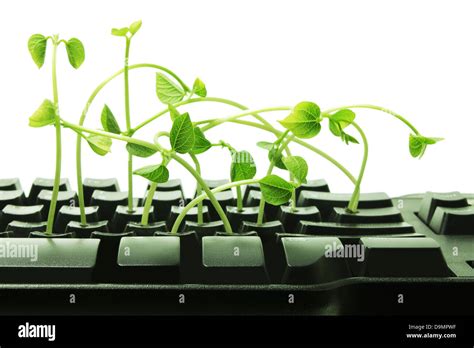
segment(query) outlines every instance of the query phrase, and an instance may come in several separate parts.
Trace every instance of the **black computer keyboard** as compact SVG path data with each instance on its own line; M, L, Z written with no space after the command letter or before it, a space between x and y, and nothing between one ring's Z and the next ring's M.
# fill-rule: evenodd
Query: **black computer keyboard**
M176 235L168 231L187 200L179 179L157 186L150 225L140 225L142 198L136 199L136 214L126 213L127 194L120 191L116 179L86 179L84 183L89 225L80 225L76 194L67 180L62 180L53 239L44 234L53 180L37 178L26 196L18 179L2 179L0 183L0 238L0 264L0 314L157 314L342 315L387 314L472 314L474 301L474 195L456 192L415 194L392 199L383 193L361 194L358 215L344 212L351 195L330 192L325 180L310 180L297 191L297 213L287 207L266 205L264 225L257 224L257 206L261 196L257 185L247 187L244 195L245 209L237 211L232 191L225 191L215 195L226 211L235 233L226 234L212 207L205 201L205 224L198 224L196 211L192 209ZM208 181L210 187L221 185L222 181Z

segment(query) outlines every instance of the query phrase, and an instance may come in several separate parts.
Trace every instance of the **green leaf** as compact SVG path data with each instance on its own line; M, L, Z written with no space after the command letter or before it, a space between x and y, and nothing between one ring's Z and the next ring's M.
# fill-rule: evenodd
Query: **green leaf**
M125 36L129 32L129 28L123 27L125 28L113 28L111 32L113 36L121 36L119 37Z
M232 182L251 179L256 175L256 166L251 154L247 151L232 152L232 160L230 174Z
M110 152L110 150L112 143L112 139L109 138L104 136L91 134L93 135L88 136L86 139L92 150L97 154L103 156Z
M338 111L330 116L330 120L337 123L341 126L342 129L346 128L349 125L354 121L356 115L355 114L352 110L347 109L343 109Z
M34 127L41 127L55 123L55 117L56 113L55 111L55 107L52 101L45 99L39 107L29 119L29 126Z
M166 76L160 73L156 73L156 92L159 99L162 103L167 104L174 104L181 101L184 97L185 93L183 89L172 81Z
M274 147L274 143L263 141L259 141L261 142L257 142L257 146L263 149L271 151L270 150Z
M136 34L141 27L142 25L142 21L140 20L134 22L130 25L129 30L132 35Z
M308 173L308 166L306 162L302 157L298 156L289 156L282 159L282 160L285 166L288 170L299 183L305 183L307 182L306 178Z
M104 105L101 115L101 123L105 131L110 132L116 134L120 134L121 132L120 128L116 119L110 109L107 105Z
M66 42L66 48L69 61L71 65L72 66L76 69L80 67L84 61L85 59L85 52L84 47L82 43L79 39L75 38L72 38Z
M159 164L161 165L151 165L143 167L134 171L133 173L137 175L139 175L149 180L150 181L157 183L164 183L168 181L169 177L169 172L167 168L163 165Z
M321 114L319 106L314 103L310 102L301 102L295 106L289 116L279 122L283 125L282 126L289 130L296 136L299 138L311 138L315 136L320 132L321 128L320 121L321 123Z
M276 175L269 175L259 180L260 187L264 200L270 204L275 205L280 205L288 202L291 198L294 188L295 187L280 177Z
M202 131L199 127L194 127L194 143L192 149L192 153L196 155L199 154L203 153L210 149L212 146L211 142L207 139Z
M170 115L171 120L174 121L174 119L180 115L179 111L171 104L168 104L168 107Z
M277 157L277 150L276 148L272 148L269 152L268 157L269 160L274 162L274 165L278 168L283 170L287 170L286 166L285 165L282 160L283 156L280 152Z
M153 155L158 151L145 146L144 146L131 143L127 143L126 148L129 153L134 156L145 158L149 157Z
M428 145L431 145L443 140L445 139L441 138L431 137L426 137L419 135L410 134L409 139L409 146L410 154L415 158L422 158Z
M40 68L43 66L45 60L45 56L47 44L47 40L43 35L39 34L34 34L29 38L28 43L28 49L35 64Z
M183 154L187 153L192 150L195 141L194 128L188 113L185 113L175 118L173 122L172 128L170 134L170 143L173 150L179 153Z
M198 78L195 79L193 86L193 90L195 94L201 97L206 97L207 95L207 90L205 85L203 81Z

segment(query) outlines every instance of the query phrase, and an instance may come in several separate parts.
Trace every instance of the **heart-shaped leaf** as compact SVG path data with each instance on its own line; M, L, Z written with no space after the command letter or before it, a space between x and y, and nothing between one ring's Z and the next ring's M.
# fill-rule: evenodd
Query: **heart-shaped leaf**
M142 25L142 21L140 20L134 22L130 25L129 30L132 35L136 34L141 27Z
M308 167L307 163L302 157L298 156L289 156L282 159L282 160L285 166L288 170L299 183L305 183L307 182L306 178L308 173Z
M34 34L29 38L28 43L28 49L32 58L36 65L40 68L43 66L45 60L45 56L47 44L47 40L43 35L39 34Z
M112 143L112 139L109 138L104 136L91 134L93 135L88 136L86 139L92 150L97 154L101 156L103 156L110 152L110 150Z
M163 165L149 165L136 170L132 173L139 175L149 180L150 181L157 183L164 183L168 181L169 177L169 172L167 168Z
M422 158L425 152L427 146L430 145L434 144L445 139L441 138L433 137L426 137L419 135L410 134L409 139L409 146L410 154L415 158Z
M264 200L270 204L275 205L281 205L287 202L291 199L292 193L295 187L280 177L272 174L265 177L259 180L260 187Z
M121 37L126 36L129 31L129 28L123 27L125 28L113 28L111 31L112 35L116 36L120 36Z
M132 143L127 143L126 148L129 153L134 156L145 158L149 157L153 155L158 151L145 146L144 146Z
M232 153L232 160L230 174L232 182L243 180L248 180L253 178L256 174L256 166L252 156L248 151L240 151Z
M192 150L192 153L196 155L199 154L203 153L210 149L212 146L211 142L207 139L202 131L199 127L194 127L194 142Z
M320 121L321 123L321 114L319 106L312 102L301 102L295 106L289 116L279 122L283 125L282 126L289 130L296 136L299 138L311 138L315 136L320 132L321 128Z
M104 105L101 115L101 123L105 131L110 132L116 134L120 134L121 132L120 128L116 119L110 109L107 105Z
M175 118L173 122L172 128L170 132L170 144L172 149L177 152L183 154L187 153L192 150L195 140L194 132L194 128L188 113L185 113Z
M206 97L207 95L207 90L205 85L202 80L201 80L198 78L195 79L193 86L193 90L195 94L201 97Z
M55 107L52 101L45 99L39 107L29 119L29 126L34 127L41 127L55 123L55 116L56 114Z
M176 84L172 81L165 75L157 72L156 77L156 92L159 99L162 103L167 104L174 104L180 101L184 98L185 94L184 90L180 86Z
M71 65L72 66L76 69L80 67L84 61L85 59L85 52L84 47L82 43L79 39L75 38L72 38L66 42L66 48L69 61Z

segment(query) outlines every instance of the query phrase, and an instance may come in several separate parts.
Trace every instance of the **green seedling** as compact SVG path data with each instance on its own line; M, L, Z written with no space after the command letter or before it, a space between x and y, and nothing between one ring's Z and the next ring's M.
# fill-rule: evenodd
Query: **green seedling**
M61 137L61 131L57 76L57 48L62 43L65 45L69 61L72 67L76 69L80 67L84 61L85 57L85 53L83 45L80 40L73 38L67 41L60 39L58 35L48 36L46 37L40 34L33 34L28 41L28 48L33 60L40 69L44 65L48 40L53 44L52 61L52 78L53 100L45 99L41 105L29 119L29 125L33 127L41 127L49 125L54 125L55 129L56 149L55 172L53 191L48 216L46 233L50 235L52 234L60 182L61 170L61 154L62 150Z

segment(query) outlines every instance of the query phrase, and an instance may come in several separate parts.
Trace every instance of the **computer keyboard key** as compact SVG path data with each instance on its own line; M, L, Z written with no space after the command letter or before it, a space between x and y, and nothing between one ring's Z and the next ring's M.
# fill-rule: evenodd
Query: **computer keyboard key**
M224 211L226 211L227 206L231 206L235 205L235 201L233 193L231 190L229 190L225 191L219 192L215 194L215 197L221 206ZM205 199L203 202L203 205L207 206L209 211L211 221L219 220L219 216L216 210L209 199Z
M171 211L169 217L167 221L168 225L168 229L171 230L179 214L183 211L184 207L178 206L172 206ZM184 225L185 221L197 221L198 213L198 207L193 207L188 211L179 228L180 232L184 230ZM203 218L203 222L207 222L211 221L209 212L207 206L202 206Z
M73 232L63 233L48 233L40 231L34 231L30 233L29 238L39 238L62 239L75 238L75 234Z
M403 218L401 214L400 210L394 207L379 208L367 209L358 209L358 213L350 213L344 208L335 207L330 217L330 221L341 223L351 223L355 224L362 223L372 224L383 223L392 223L403 222Z
M377 277L450 277L452 274L446 263L439 244L433 239L428 237L422 238L409 238L402 237L396 238L364 237L360 239L361 246L363 246L364 254L361 262L353 262L351 265L355 276Z
M10 204L15 205L24 205L26 202L26 198L24 192L20 189L21 190L16 190L0 191L0 210L4 208L5 206Z
M11 231L7 231L5 232L0 232L0 238L12 238L14 237L14 233Z
M165 236L167 237L154 236L156 237L125 237L121 238L118 252L117 262L120 270L120 281L125 283L166 284L174 284L179 283L180 277L180 241L179 237Z
M265 284L269 282L268 276L265 267L265 261L261 239L256 236L246 236L230 235L228 236L210 236L202 238L202 261L204 268L204 281L209 284Z
M126 226L124 232L134 232L136 236L146 237L147 236L153 236L157 232L166 232L168 231L167 226L165 221L161 221L157 222L152 222L147 225L142 225L141 222L129 222Z
M25 257L0 257L0 279L2 279L2 283L58 283L62 284L77 283L90 283L92 279L92 273L95 266L99 241L97 240L28 238L5 238L0 240L0 250L4 250L7 253L12 250L22 250Z
M424 196L421 202L419 211L418 215L426 224L430 224L433 215L437 207L454 208L460 208L465 207L469 205L466 197L458 192L439 193L431 192L427 192Z
M299 206L315 206L320 210L321 216L323 221L327 221L332 213L334 207L346 208L351 198L351 194L321 192L303 191L300 194L297 204ZM370 209L377 208L392 207L393 203L386 193L376 192L378 193L364 193L360 194L359 205L359 209Z
M248 197L251 191L260 191L260 185L257 183L254 184L246 185L243 193L243 200L244 204L246 201L247 203Z
M73 191L59 191L58 194L56 206L56 210L55 214L57 215L62 206L70 206L75 207L78 203L77 194ZM43 213L43 219L47 219L49 211L50 204L52 199L52 191L48 190L42 190L37 197L36 204L44 206Z
M4 231L6 226L12 221L33 222L43 222L42 213L44 206L42 205L26 206L8 205L2 209L0 220L0 231Z
M95 190L92 195L91 201L91 205L99 207L98 213L101 220L111 220L116 210L117 206L122 205L127 205L128 201L128 192L115 192L107 191Z
M184 198L181 190L176 190L172 191L155 191L154 196L152 201L152 205L154 208L154 214L156 221L166 221L169 217L171 210L171 206L185 206L186 202ZM142 200L145 201L146 197Z
M116 178L97 179L93 178L86 178L83 182L84 199L85 205L90 204L93 192L96 190L116 192L120 191L119 184Z
M234 232L236 232L240 230L241 225L243 221L257 222L258 216L259 207L243 207L240 212L237 207L233 206L226 206L226 214L228 218Z
M111 232L116 233L120 233L124 232L126 225L131 222L141 222L142 216L144 211L144 207L134 207L134 210L131 212L128 211L128 206L122 205L124 206L117 206L116 210L111 222L110 227ZM149 222L154 222L153 207L150 207L149 216Z
M0 191L9 191L22 190L22 187L19 179L17 178L9 178L5 179L0 179Z
M271 221L276 220L278 214L279 208L279 206L271 205L273 204L266 203L265 206L264 210L264 214L266 219L266 221ZM246 206L248 207L252 207L259 206L261 198L261 192L259 191L251 191L246 202Z
M224 224L221 220L208 222L207 223L199 224L195 221L188 220L185 223L183 231L185 232L194 231L201 242L202 237L209 236L213 236L217 233L224 230Z
M453 235L474 235L474 205L461 208L453 208L437 207L429 225L432 230L438 234Z
M43 190L53 190L54 183L54 179L40 178L36 178L33 183L30 190L29 194L28 199L29 204L35 204L37 200L39 193ZM72 191L71 186L68 179L62 178L60 181L59 191Z
M37 231L42 232L46 231L47 223L46 221L40 222L29 222L15 221L11 221L5 229L12 232L12 237L23 238L28 238L31 232Z
M301 192L305 190L305 191L322 192L330 192L329 187L325 179L317 179L315 180L307 180L307 182L302 184L298 187L295 190L297 201Z
M161 183L157 184L156 192L157 191L161 192L174 191L181 191L181 192L184 197L184 193L181 179L170 179L165 183ZM147 191L149 187L149 185L148 184Z
M329 222L320 222L300 221L297 229L297 233L319 236L337 236L358 237L363 236L386 235L411 234L415 234L415 228L410 224L406 222L394 223L364 224L352 224Z
M70 221L80 221L81 217L80 208L75 206L63 205L59 210L55 222L54 229L56 233L65 233L66 227ZM99 222L98 211L98 206L89 206L85 208L85 214L87 223L94 222Z
M264 257L268 274L271 281L274 282L278 282L281 278L283 270L281 261L283 257L283 252L281 246L277 242L277 235L285 232L283 225L280 221L274 220L259 225L253 222L244 221L241 225L240 233L256 232L258 236L261 239L264 252Z
M296 233L298 227L299 221L311 221L316 222L321 221L321 216L319 210L314 206L302 207L298 207L295 211L289 206L280 206L280 210L278 214L277 219L283 224L284 228L287 233Z
M109 233L108 222L107 220L103 220L96 222L89 222L85 225L83 225L78 221L73 221L69 222L65 230L65 234L70 232L75 234L76 238L91 238L92 232L98 232Z
M334 237L285 237L281 238L285 257L285 269L281 283L290 284L320 284L351 277L351 274L345 257L342 257L337 254L337 250L344 250L344 246L338 238Z

